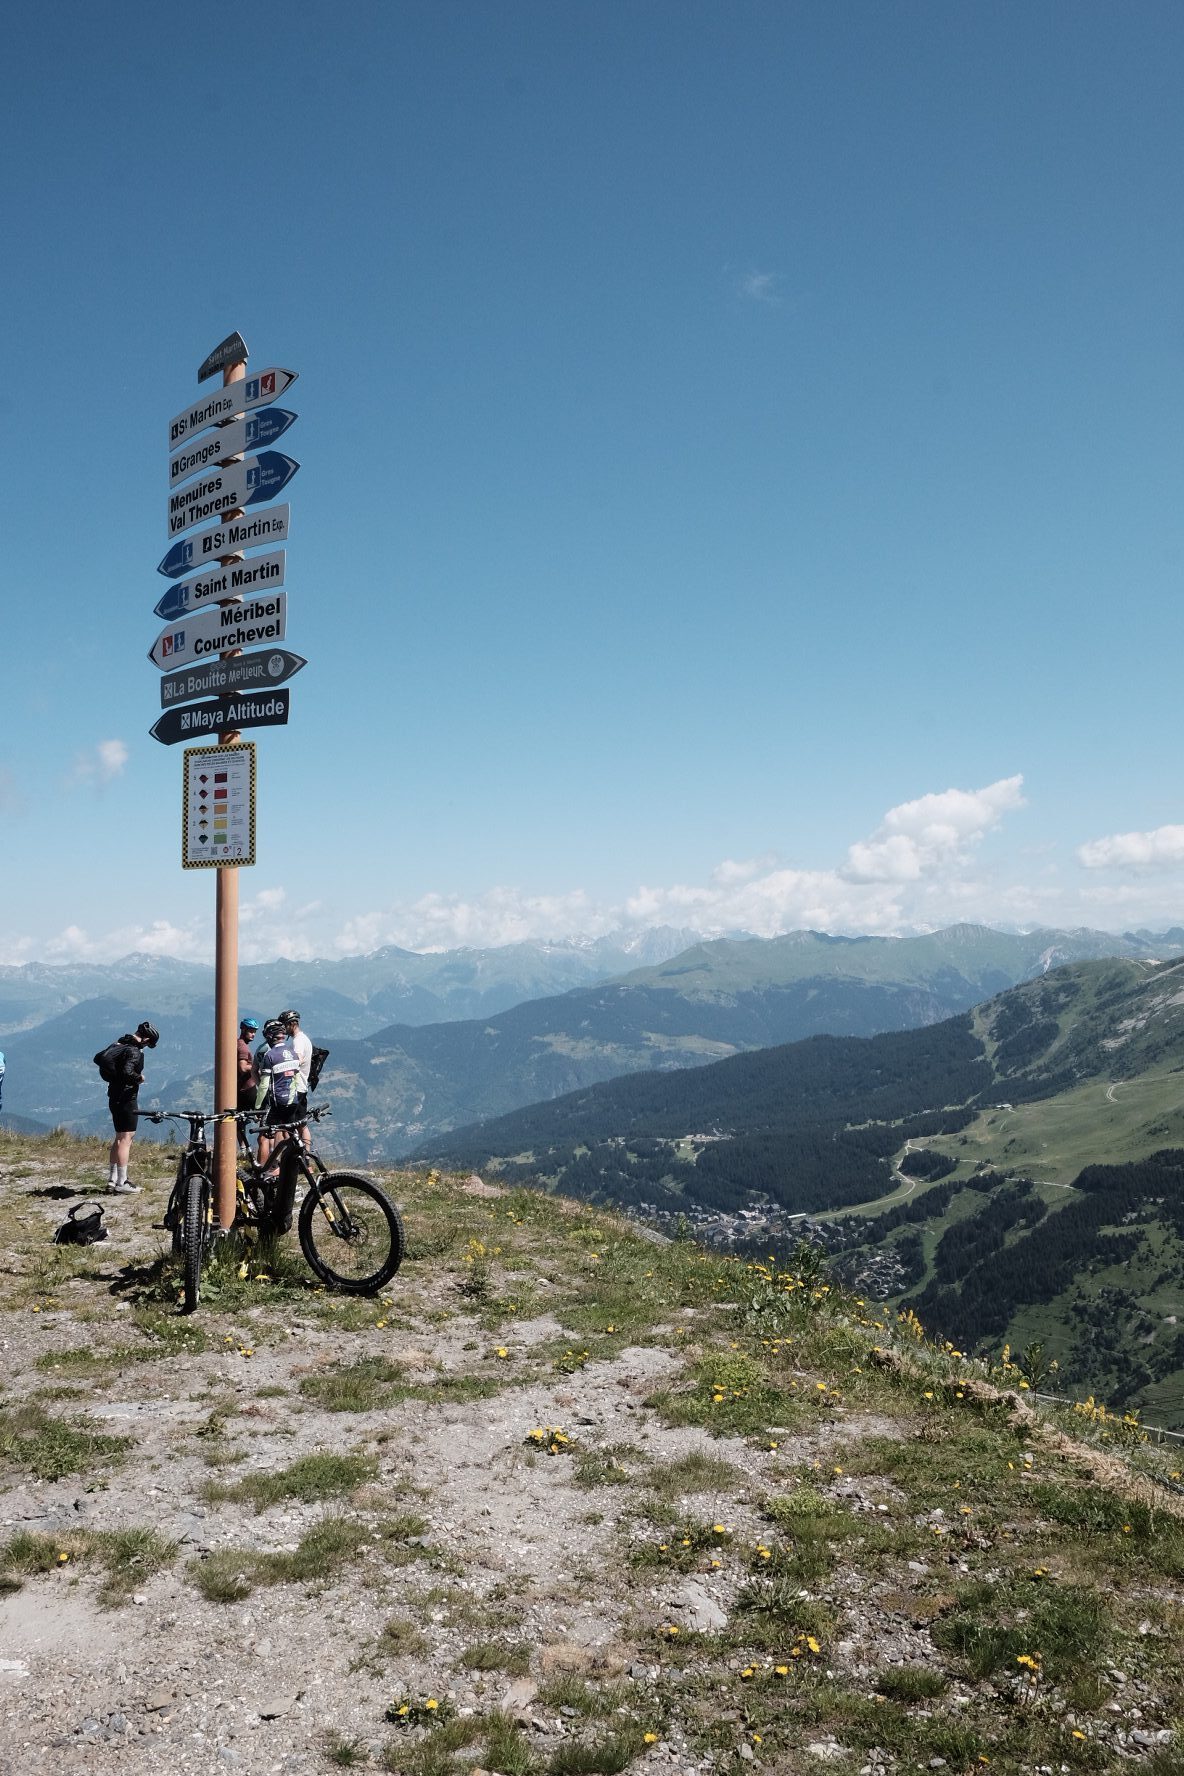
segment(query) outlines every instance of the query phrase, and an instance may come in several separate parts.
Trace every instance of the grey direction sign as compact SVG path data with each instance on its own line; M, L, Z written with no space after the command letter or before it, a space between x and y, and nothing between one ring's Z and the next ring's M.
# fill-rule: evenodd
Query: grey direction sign
M295 676L307 663L305 658L286 649L277 647L242 654L228 660L213 659L206 663L166 674L160 679L161 707L166 709L201 698L215 697L220 699L232 693L275 688Z
M290 693L286 688L260 694L234 694L210 701L170 709L161 715L149 731L152 736L165 745L251 728L287 725Z
M278 593L215 607L166 627L158 636L147 656L154 664L164 669L216 656L226 651L244 649L282 640L286 632L287 593Z
M239 332L235 331L216 346L198 369L197 378L199 383L229 366L241 363L245 364L249 355L246 343Z
M157 571L174 580L203 564L211 564L262 544L285 542L288 538L290 522L290 506L284 503L253 516L232 519L174 543L158 565Z
M277 451L264 451L190 482L168 495L168 535L174 537L194 524L233 510L268 501L278 495L301 466L293 459Z
M298 377L298 373L278 367L270 368L223 387L207 392L169 421L169 451L197 432L259 407L266 406L280 397Z
M280 549L261 556L231 561L210 568L190 579L171 583L154 606L154 613L166 622L174 621L214 602L280 588L284 582L287 551Z
M171 486L179 485L191 475L242 454L274 443L299 416L286 408L270 407L261 412L245 416L182 444L172 455L169 462L169 481Z

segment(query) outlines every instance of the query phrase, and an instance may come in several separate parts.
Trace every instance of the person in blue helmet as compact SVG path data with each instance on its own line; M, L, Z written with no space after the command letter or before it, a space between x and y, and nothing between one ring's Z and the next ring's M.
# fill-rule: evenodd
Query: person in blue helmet
M237 1107L240 1111L255 1109L258 1086L258 1069L252 1046L259 1029L258 1021L252 1017L245 1017L240 1022L237 1046Z

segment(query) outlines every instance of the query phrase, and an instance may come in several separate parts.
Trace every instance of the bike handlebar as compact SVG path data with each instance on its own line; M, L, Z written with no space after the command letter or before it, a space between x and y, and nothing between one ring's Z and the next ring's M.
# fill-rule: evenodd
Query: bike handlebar
M217 1112L188 1109L167 1110L163 1109L136 1110L137 1117L158 1124L165 1120L211 1121L218 1122L236 1114L233 1112Z
M251 1110L229 1110L216 1113L217 1118L232 1118L240 1123L263 1119L269 1114L269 1107L265 1105ZM306 1107L301 1117L302 1121L315 1122L333 1114L329 1105Z
M167 1109L137 1110L136 1114L139 1119L147 1120L159 1125L163 1120L195 1120L216 1122L228 1120L245 1121L258 1119L268 1115L267 1105L250 1111L231 1109L219 1111L204 1111L192 1109ZM306 1108L303 1119L309 1121L317 1121L332 1114L331 1106L323 1105Z

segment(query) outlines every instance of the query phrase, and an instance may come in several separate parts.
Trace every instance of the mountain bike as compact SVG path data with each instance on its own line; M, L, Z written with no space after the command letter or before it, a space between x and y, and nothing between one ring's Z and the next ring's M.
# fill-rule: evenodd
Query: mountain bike
M327 1169L317 1153L304 1145L299 1128L269 1125L263 1112L224 1112L236 1120L238 1139L236 1227L254 1227L261 1237L275 1237L290 1230L297 1191L303 1180L305 1190L296 1226L303 1255L316 1276L328 1286L350 1294L375 1294L397 1272L405 1253L405 1234L398 1210L377 1182L359 1173ZM260 1165L252 1152L248 1131L262 1124L275 1143L265 1165ZM332 1113L324 1104L302 1112L304 1127Z
M188 1121L189 1139L179 1158L174 1182L163 1223L171 1232L173 1253L183 1257L184 1311L191 1314L199 1303L201 1269L213 1242L213 1199L212 1152L205 1135L206 1125L226 1119L227 1113L213 1113L190 1110L139 1111L140 1118L158 1124L165 1120Z

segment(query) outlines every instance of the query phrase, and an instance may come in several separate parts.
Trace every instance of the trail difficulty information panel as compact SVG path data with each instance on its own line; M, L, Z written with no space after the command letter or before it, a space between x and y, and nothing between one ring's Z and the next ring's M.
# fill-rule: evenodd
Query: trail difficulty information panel
M184 754L182 860L183 868L255 865L255 745L246 742L231 746L189 748Z

